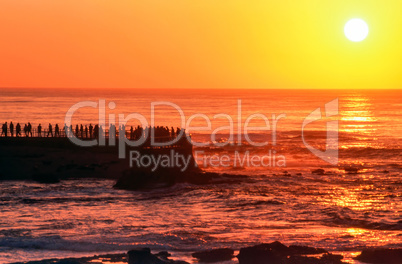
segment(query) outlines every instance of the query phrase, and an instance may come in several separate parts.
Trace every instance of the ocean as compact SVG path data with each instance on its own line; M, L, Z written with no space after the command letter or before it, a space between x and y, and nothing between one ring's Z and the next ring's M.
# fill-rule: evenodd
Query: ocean
M264 242L280 241L285 244L294 244L320 247L344 254L350 263L358 263L350 258L362 248L373 246L402 247L402 90L190 90L70 89L0 89L0 122L31 123L34 128L39 124L45 127L50 123L64 127L66 113L75 104L87 101L106 105L105 114L100 116L107 121L119 118L119 114L135 114L150 124L172 127L192 126L186 130L191 137L199 166L208 171L247 175L249 180L237 183L198 186L189 184L178 184L169 188L137 192L113 189L114 181L95 179L69 180L47 185L28 181L0 181L0 263L69 257L88 256L101 253L122 252L138 247L149 247L154 251L167 250L175 257L193 262L190 253L198 250L225 247L231 247L235 249ZM95 124L99 122L99 108L87 107L78 108L72 117L73 124ZM336 165L324 160L317 153L337 159ZM337 102L336 112L328 110L329 102ZM139 125L139 119L127 122L127 127ZM245 124L265 129L252 128L245 134ZM318 107L320 116L311 115ZM254 156L258 162L248 161ZM321 174L312 172L322 168ZM221 163L224 156L229 162ZM152 102L156 106L152 114Z

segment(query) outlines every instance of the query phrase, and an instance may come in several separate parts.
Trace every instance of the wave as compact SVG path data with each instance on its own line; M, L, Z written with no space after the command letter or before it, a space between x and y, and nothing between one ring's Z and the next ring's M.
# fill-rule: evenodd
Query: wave
M360 228L374 230L399 231L402 231L402 220L394 223L388 223L384 221L373 221L353 218L349 216L344 213L336 212L326 212L326 215L330 217L330 218L323 221L330 226L351 227L356 228Z
M92 252L126 252L134 248L140 248L147 247L152 248L155 250L169 250L174 251L179 249L193 251L203 249L203 239L193 233L181 232L167 232L165 233L153 233L137 235L124 236L124 235L113 238L114 239L109 238L110 242L102 241L102 239L96 238L81 238L78 240L70 239L66 239L58 235L53 235L36 237L32 236L0 237L0 251L6 251L10 249L35 250L48 251ZM132 229L128 225L127 229Z
M64 239L59 236L55 235L56 236L30 237L6 237L0 238L0 247L25 249L48 250L73 251L74 252L89 252L106 251L129 250L133 246L115 244L109 243L97 243L80 241L68 240Z

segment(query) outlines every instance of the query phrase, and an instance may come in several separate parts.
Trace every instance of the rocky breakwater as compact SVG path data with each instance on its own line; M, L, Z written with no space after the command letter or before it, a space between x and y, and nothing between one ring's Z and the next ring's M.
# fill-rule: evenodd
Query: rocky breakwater
M84 147L72 143L69 138L63 137L54 137L50 138L40 137L29 137L9 138L0 137L0 180L34 180L45 183L53 183L61 180L75 178L99 178L118 179L123 176L136 171L141 174L144 170L161 171L162 165L153 170L154 166L153 162L147 167L135 166L135 156L146 157L161 157L173 153L177 156L186 156L189 168L195 168L195 162L192 156L192 147L190 143L180 146L176 146L161 148L155 148L145 145L134 147L128 147L124 150L125 154L124 158L118 157L121 150L118 146L111 146L107 140L104 146L98 146Z
M53 138L27 137L9 138L0 138L0 180L34 180L45 183L53 183L63 179L91 177L116 179L121 176L123 171L129 168L127 161L122 160L118 158L117 147L102 146L88 147L82 147L74 144L67 138L63 137Z
M75 145L67 137L54 137L50 138L30 137L9 138L0 137L0 180L33 180L43 183L56 183L64 179L98 178L117 179L116 188L134 190L147 188L166 187L177 183L186 182L197 184L239 182L239 178L248 179L244 176L239 176L204 172L197 167L193 154L193 145L186 140L182 140L177 144L171 146L155 147L146 144L135 147L126 147L124 151L124 158L119 158L119 146L112 146L106 141L105 146L96 146L86 147Z

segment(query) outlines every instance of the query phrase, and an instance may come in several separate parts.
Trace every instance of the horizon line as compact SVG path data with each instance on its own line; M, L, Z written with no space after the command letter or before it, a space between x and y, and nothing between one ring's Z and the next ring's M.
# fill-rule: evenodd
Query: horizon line
M279 88L272 87L266 88L220 88L222 87L216 88L185 88L181 87L167 88L159 88L153 87L155 88L143 87L87 87L0 87L0 89L94 89L103 90L108 89L112 90L114 89L118 90L133 89L137 90L141 89L164 90L231 90L288 90L352 90L402 90L402 87L398 88L362 88L358 87L336 88L291 88L293 87Z

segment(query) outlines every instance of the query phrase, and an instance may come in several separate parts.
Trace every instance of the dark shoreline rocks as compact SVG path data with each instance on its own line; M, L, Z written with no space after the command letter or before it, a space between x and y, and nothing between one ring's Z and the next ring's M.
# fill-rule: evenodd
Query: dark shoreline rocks
M287 246L277 241L270 243L264 243L253 246L241 248L240 253L236 256L239 260L239 264L347 264L342 261L343 256L330 253L326 249L295 245ZM131 264L190 264L184 261L168 259L172 256L169 252L163 251L152 255L150 248L133 249L126 254L114 254L96 255L92 257L57 259L52 259L37 261L11 263L14 264L82 264L101 263L100 260L111 262L121 262ZM382 264L402 264L402 248L397 249L375 248L370 248L362 251L355 259L363 263ZM220 263L234 259L234 250L229 248L221 248L217 249L199 251L192 254L193 257L198 259L199 263Z
M188 262L182 261L174 261L167 258L171 255L167 252L161 252L157 254L152 254L150 249L148 248L142 248L144 249L140 249L132 250L127 253L128 255L128 263L131 264L189 264Z
M40 183L45 183L50 184L59 183L60 181L59 177L56 175L52 173L36 173L32 175L32 180L33 180Z
M196 252L192 254L193 257L198 259L200 263L201 262L211 263L216 262L231 260L234 256L234 250L229 248L222 248L218 249L208 250Z
M383 264L401 264L402 262L402 248L398 249L375 248L374 248L370 248L372 249L366 249L361 252L361 254L354 258L357 260L368 263Z
M55 259L49 259L37 261L22 262L18 262L12 263L10 264L83 264L96 263L100 263L98 262L92 262L96 260L102 259L109 262L127 262L127 254L123 253L119 254L109 254L97 255L90 257L75 258Z
M266 243L240 249L240 253L237 257L239 260L239 264L264 264L268 263L273 264L343 264L342 260L344 256L338 255L334 255L323 249L303 246L292 246L288 247L277 241L270 243ZM317 257L312 257L309 255L322 255Z

